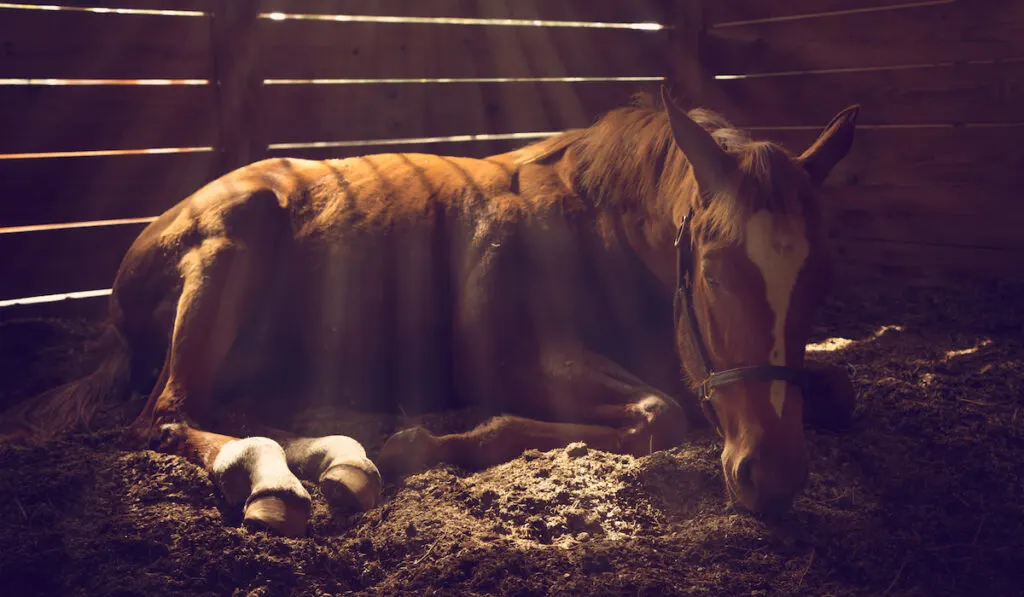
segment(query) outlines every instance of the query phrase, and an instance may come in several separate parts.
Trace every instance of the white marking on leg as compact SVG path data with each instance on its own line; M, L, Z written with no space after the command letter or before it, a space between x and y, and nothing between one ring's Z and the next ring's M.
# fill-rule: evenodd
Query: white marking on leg
M766 297L773 314L773 344L769 358L771 364L781 366L786 364L786 345L785 341L786 323L791 297L799 274L809 254L809 244L803 219L798 216L775 216L764 209L752 215L746 226L746 251L749 258L759 269L765 282ZM788 382L776 380L771 383L771 402L777 414L781 419Z
M326 471L339 464L348 464L364 470L369 474L379 476L376 468L368 458L362 445L354 439L346 436L335 435L308 439L301 439L289 442L286 452L288 464L304 478L319 480Z
M283 448L276 441L263 437L250 437L231 441L223 446L214 461L212 468L212 476L220 487L227 501L233 505L243 503L256 492L269 492L289 494L309 502L310 496L301 483L289 469Z
M285 451L289 466L303 478L317 481L328 503L335 507L354 508L364 511L377 505L381 497L382 479L377 467L366 456L364 448L358 441L346 436L335 435L318 438L303 438L289 441Z

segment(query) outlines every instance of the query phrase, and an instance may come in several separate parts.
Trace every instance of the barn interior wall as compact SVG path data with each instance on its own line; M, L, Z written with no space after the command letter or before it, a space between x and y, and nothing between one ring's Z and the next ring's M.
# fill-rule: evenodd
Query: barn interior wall
M667 68L664 1L526 0L174 0L26 0L18 7L0 6L0 102L5 107L0 117L0 256L0 306L6 300L86 291L88 298L0 308L0 319L41 314L100 315L122 255L148 221L220 173L267 156L340 157L383 151L426 151L478 157L501 152L560 130L589 125L599 113L628 101L635 91L655 89ZM35 9L56 4L70 10Z
M1024 121L1024 3L1014 0L736 0L728 2L675 2L678 52L671 78L694 95L694 101L722 111L737 124L753 129L756 135L779 142L795 152L802 152L834 115L852 103L861 105L853 150L829 177L824 194L828 207L835 255L845 281L943 283L969 276L975 279L1020 278L1024 272L1024 236L1018 232L1024 220L1022 196L1024 153L1017 139Z
M0 308L0 319L30 314L93 315L101 312L121 256L147 221L220 173L266 156L343 157L381 151L424 151L473 156L494 154L565 128L583 126L640 90L654 91L666 75L682 100L722 111L736 123L799 152L834 114L853 102L862 105L855 147L826 184L836 254L848 280L896 278L935 281L966 273L992 278L1021 275L1022 238L1020 126L1024 70L1024 4L1013 0L732 0L559 1L539 0L116 0L25 1L0 9L0 125L0 300L85 291L87 298ZM30 10L55 3L71 10Z

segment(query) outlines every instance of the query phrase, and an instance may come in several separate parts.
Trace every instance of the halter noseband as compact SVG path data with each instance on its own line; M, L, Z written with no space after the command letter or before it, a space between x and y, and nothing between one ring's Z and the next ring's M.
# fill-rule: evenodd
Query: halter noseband
M692 300L693 268L691 250L690 225L692 213L688 213L683 219L678 229L674 244L677 249L677 282L674 304L674 320L678 323L681 318L686 326L687 336L695 346L702 379L698 388L699 403L706 417L721 435L722 428L711 400L715 388L741 381L784 381L803 387L806 375L802 369L775 365L762 365L733 368L717 372L713 371L710 366L711 362L697 322Z

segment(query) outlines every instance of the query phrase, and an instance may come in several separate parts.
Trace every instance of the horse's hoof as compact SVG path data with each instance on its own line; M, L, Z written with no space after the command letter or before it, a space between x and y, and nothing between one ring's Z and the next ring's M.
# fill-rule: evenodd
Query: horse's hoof
M161 452L168 452L171 447L178 442L178 438L181 434L179 430L180 425L173 423L158 425L154 422L148 422L141 423L137 421L127 427L121 437L119 444L119 449L132 451L139 450L151 450Z
M366 461L364 467L349 464L342 464L336 465L324 472L319 481L321 490L328 503L331 507L344 512L360 512L368 510L376 506L380 501L382 489L381 477L373 463ZM373 470L363 470L369 467Z
M133 426L128 428L122 436L119 445L120 449L132 451L139 450L149 450L161 453L172 454L181 454L187 441L188 427L185 423L167 423L160 425Z
M245 507L243 526L252 531L265 531L276 535L294 538L305 537L310 509L308 503L298 503L294 500L288 500L275 495L265 495L250 500Z
M377 459L377 465L385 480L393 481L424 470L438 462L437 453L440 446L439 440L425 428L418 426L397 432L389 438L382 448Z

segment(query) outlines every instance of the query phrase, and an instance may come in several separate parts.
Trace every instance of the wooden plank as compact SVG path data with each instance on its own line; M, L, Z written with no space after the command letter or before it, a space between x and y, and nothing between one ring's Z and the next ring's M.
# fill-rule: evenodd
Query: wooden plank
M949 65L907 69L759 77L716 81L728 107L723 110L736 124L764 126L821 125L828 122L835 113L854 102L861 105L858 124L1014 123L1024 122L1024 61L998 63Z
M202 11L207 12L211 11L211 0L58 0L18 0L16 4L27 5L41 5L50 6L95 8L112 9L135 9L158 10L189 11Z
M217 140L216 103L214 86L173 85L149 86L122 85L108 86L73 86L0 86L0 104L5 108L0 114L0 153L31 153L40 152L214 146Z
M669 31L668 47L672 58L669 67L669 77L666 83L673 101L682 106L710 106L725 107L726 102L717 97L720 93L719 87L713 79L709 65L711 61L704 55L708 49L705 11L709 3L702 0L670 3L671 12L668 18L674 25Z
M260 80L256 70L260 50L257 32L258 16L258 5L254 2L238 2L234 0L216 0L217 12L212 22L213 26L215 69L219 95L218 100L220 132L219 147L223 160L221 171L226 172L262 158L266 148L257 114Z
M1019 139L1024 129L1014 126L983 126L985 127L858 128L851 152L834 168L827 185L847 184L865 187L915 188L920 187L948 188L957 193L983 185L991 189L1020 190L1023 176L1020 166ZM766 129L753 131L755 137L774 140L796 153L802 152L818 136L818 130L791 130ZM951 205L937 196L932 205Z
M50 302L0 307L0 322L7 322L30 319L47 319L51 318L66 319L78 319L92 321L101 321L108 315L109 296L68 299Z
M848 11L860 11L927 2L933 3L937 0L759 0L731 0L706 2L705 16L709 25L770 19L801 17L801 15L816 15Z
M90 79L123 78L208 79L212 73L209 18L205 17L96 13L77 11L43 11L0 8L0 41L4 50L0 53L0 78L71 78Z
M1001 59L1024 56L1024 4L1015 0L989 0L985 2L958 2L809 19L766 22L711 29L707 38L709 65L716 74L742 74L888 66Z
M156 216L183 199L214 178L219 160L214 152L191 152L187 153L128 155L17 160L0 160L0 227Z
M1024 241L1021 237L1019 223L1024 220L1024 208L1010 204L1007 209L985 213L955 214L932 211L928 203L930 197L922 189L910 191L874 191L848 192L841 200L824 192L823 199L829 220L832 237L839 239L879 240L987 249L1001 249L1024 250Z
M967 283L972 281L998 278L1024 280L1024 251L992 250L879 241L847 240L835 240L832 250L835 273L835 281L839 287L870 283L894 283L931 284Z
M286 20L276 21L263 19L259 24L262 53L262 77L268 78L304 79L319 78L379 79L384 78L547 77L662 76L665 72L667 34L663 31L607 29L447 25L404 23L364 23Z
M620 23L647 22L663 22L666 4L657 0L604 1L586 0L484 0L421 0L413 3L408 0L261 0L261 10L268 12L315 14L372 15L422 17L450 17L496 19L512 19L615 22Z
M311 159L341 159L385 153L424 153L445 156L482 158L518 149L536 141L528 139L501 139L497 140L454 142L393 144L385 145L368 145L326 148L282 149L270 150L270 157L287 157Z
M429 137L469 134L551 131L588 126L607 110L628 104L632 95L640 91L655 92L658 85L638 82L516 82L507 83L462 84L273 85L264 87L262 101L264 108L261 120L266 128L266 138L270 143Z
M1024 177L1019 167L1019 153L1014 152L1021 129L1017 127L888 128L859 130L850 153L834 170L827 181L823 196L834 222L833 231L837 236L975 247L1024 248L1024 239L1019 232L1019 222L1024 220L1024 205L1018 200ZM776 141L799 153L812 142L818 132L807 130L760 130L756 136Z
M5 256L0 262L0 299L18 298L78 291L110 288L125 252L145 226L141 224L4 234L0 234L0 254Z

